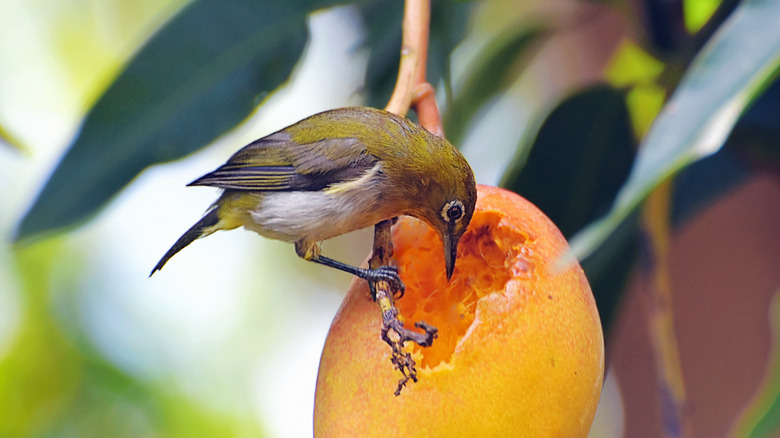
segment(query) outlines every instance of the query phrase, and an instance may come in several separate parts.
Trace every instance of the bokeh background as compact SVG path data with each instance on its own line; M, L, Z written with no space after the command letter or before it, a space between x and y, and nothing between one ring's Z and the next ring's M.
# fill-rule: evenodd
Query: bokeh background
M383 106L393 82L400 38L401 2L346 4L313 12L307 20L308 42L293 70L276 89L248 91L259 108L208 144L192 144L181 159L168 158L148 167L93 214L27 236L21 223L65 152L79 140L86 115L130 61L170 19L188 7L185 0L0 0L0 239L0 437L310 436L315 382L321 347L350 277L297 259L291 246L239 230L216 234L190 246L150 279L147 274L176 238L200 217L218 193L211 189L184 186L222 163L241 146L318 111L348 105ZM780 101L769 74L747 100L762 96L739 121L724 150L695 164L661 163L660 173L684 169L664 199L670 229L658 235L638 211L622 221L617 234L585 264L607 333L608 377L592 436L778 436L773 411L780 409L772 318L777 317L780 250L780 183L777 178ZM479 183L508 186L534 201L570 236L607 212L634 165L636 147L700 49L740 3L714 0L605 2L492 0L477 2L434 2L430 69L444 113L447 134L470 160ZM323 250L333 258L360 265L370 251L370 229L327 241ZM98 179L68 189L57 201L65 207L104 189ZM661 314L652 290L659 276L669 278L672 304ZM109 176L132 151L113 150L107 136L105 165ZM671 349L682 381L669 383L660 351ZM766 37L767 68L776 69L780 55L774 33ZM684 420L667 412L671 392L682 390ZM672 338L659 336L654 320L671 317ZM667 243L662 262L651 247L660 240ZM90 175L101 161L85 159L83 172ZM302 1L300 8L320 9ZM170 68L161 57L160 71Z
M310 436L313 395L320 352L331 320L351 278L301 262L290 245L269 241L243 231L221 234L200 242L152 278L147 278L151 268L174 240L203 214L218 192L185 188L185 184L222 162L238 147L320 110L360 103L358 91L367 57L357 49L362 29L353 11L341 10L316 15L310 22L312 42L292 81L273 96L263 111L201 153L144 172L93 221L75 231L22 247L8 245L21 217L55 163L76 134L84 114L141 43L186 2L180 1L3 1L0 83L3 122L25 147L24 151L1 150L0 165L3 190L0 229L5 242L0 248L0 327L2 436ZM360 264L370 250L370 233L358 238L330 242L324 247L336 257Z

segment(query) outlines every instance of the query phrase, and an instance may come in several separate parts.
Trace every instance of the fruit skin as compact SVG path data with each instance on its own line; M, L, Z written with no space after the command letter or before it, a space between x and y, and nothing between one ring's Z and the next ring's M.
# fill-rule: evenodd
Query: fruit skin
M413 313L415 318L406 318L409 327L427 303L432 310L425 319L442 332L432 348L443 349L435 353L415 348L419 382L408 384L397 398L393 393L400 374L391 367L389 347L379 338L381 319L377 305L370 300L366 283L354 280L333 322L322 354L315 398L314 431L317 437L473 436L510 437L586 437L590 428L601 392L604 362L603 337L595 303L586 279L578 264L554 275L553 262L569 247L555 225L533 205L514 193L488 186L478 186L477 208L468 231L462 238L452 283L436 278L440 269L436 251L427 247L441 244L433 232L412 219L402 217L394 230L395 257L407 286L406 295L396 303L404 316ZM474 311L458 314L463 318L474 318L462 333L450 331L440 313L470 308ZM430 291L418 285L440 280L435 296L445 300L431 305ZM479 300L458 302L459 290L473 290L476 284ZM489 275L500 280L501 291L489 290L496 285L477 277L492 269ZM440 361L424 366L426 354L445 358ZM482 253L496 258L483 263ZM488 240L475 239L481 232Z

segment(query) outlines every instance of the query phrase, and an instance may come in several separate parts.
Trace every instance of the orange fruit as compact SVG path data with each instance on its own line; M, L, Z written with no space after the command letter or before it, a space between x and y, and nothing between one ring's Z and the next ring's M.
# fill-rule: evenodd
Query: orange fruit
M408 328L419 319L437 327L440 335L428 349L406 343L417 363L418 383L409 383L396 398L394 391L401 374L390 365L390 347L380 339L381 317L377 304L371 301L365 281L354 280L332 324L321 359L315 398L314 427L316 437L477 437L587 437L601 392L604 362L603 335L593 296L579 264L557 273L552 269L556 260L569 247L560 232L550 220L527 200L513 193L493 187L479 186L476 212L460 244L452 281L446 281L441 241L432 229L412 218L401 218L393 228L394 257L407 288L405 296L395 302Z

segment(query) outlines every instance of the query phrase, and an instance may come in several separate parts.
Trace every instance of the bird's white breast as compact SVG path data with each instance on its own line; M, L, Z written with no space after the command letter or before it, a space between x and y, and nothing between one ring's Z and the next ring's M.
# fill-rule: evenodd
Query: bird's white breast
M371 226L383 220L388 219L401 213L379 203L380 192L376 184L370 182L361 184L352 181L337 185L323 191L305 191L269 192L264 195L258 207L249 212L252 222L244 226L268 238L292 242L304 239L315 243L351 231ZM368 172L363 178L369 179L375 174L376 168Z

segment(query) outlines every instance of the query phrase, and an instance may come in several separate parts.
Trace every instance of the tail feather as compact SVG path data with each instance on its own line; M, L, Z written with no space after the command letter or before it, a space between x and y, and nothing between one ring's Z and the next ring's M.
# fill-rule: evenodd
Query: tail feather
M217 230L208 230L219 223L217 208L212 208L207 214L181 236L176 242L165 254L150 273L150 277L157 271L161 270L168 260L177 253L198 238L203 237L212 233Z

